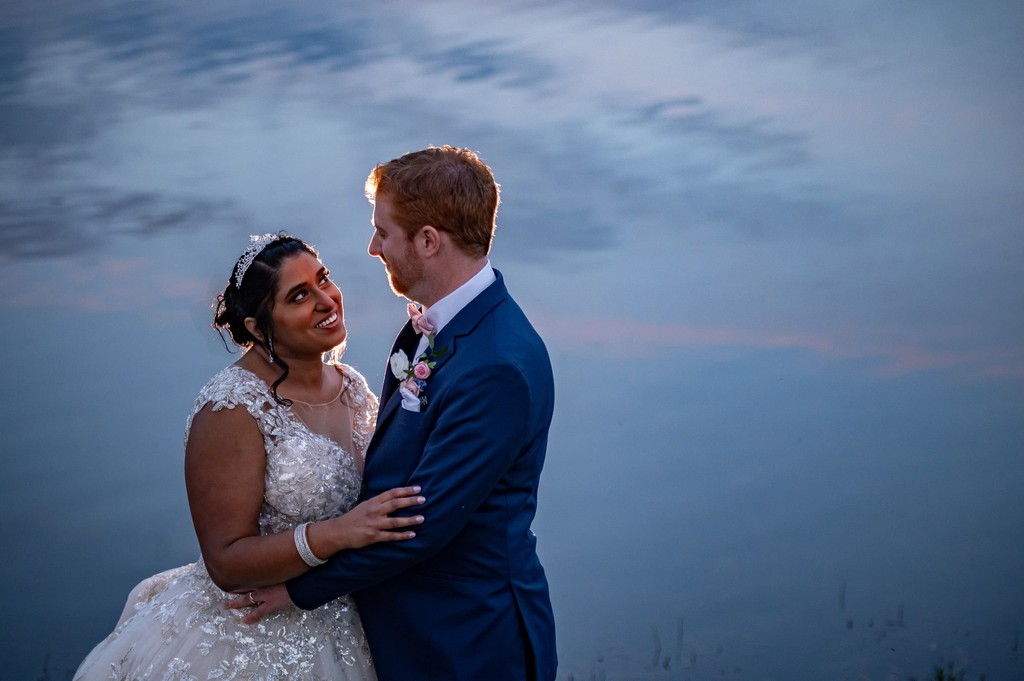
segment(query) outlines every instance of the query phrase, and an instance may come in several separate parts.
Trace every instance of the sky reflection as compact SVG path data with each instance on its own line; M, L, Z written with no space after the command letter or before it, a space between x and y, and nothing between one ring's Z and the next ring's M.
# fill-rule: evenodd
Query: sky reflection
M209 375L231 360L208 328L209 304L250 233L285 227L317 244L345 291L351 361L375 383L404 306L387 289L381 267L365 255L370 213L361 185L373 164L431 143L479 149L504 188L494 260L553 350L560 400L537 529L555 590L564 678L600 673L658 678L843 678L926 675L941 656L992 679L1019 676L1024 574L1021 437L1024 433L1024 163L1022 10L1017 3L809 2L661 2L389 3L223 3L199 7L168 2L12 2L0 9L0 339L10 355L4 392L17 396L0 417L10 461L1 478L4 553L46 561L7 560L0 570L24 629L3 653L21 678L36 673L47 651L56 665L73 666L108 629L136 580L196 556L180 481L181 427L192 398ZM651 661L655 629L671 669ZM67 617L59 594L70 588L81 601ZM142 542L121 555L121 536ZM903 607L905 626L886 626ZM679 617L686 632L675 659Z

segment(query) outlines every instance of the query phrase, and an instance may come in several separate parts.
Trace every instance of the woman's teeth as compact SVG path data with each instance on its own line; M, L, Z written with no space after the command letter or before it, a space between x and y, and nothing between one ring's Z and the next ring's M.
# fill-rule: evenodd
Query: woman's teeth
M336 321L338 316L336 312L329 317L316 325L317 328L322 328Z

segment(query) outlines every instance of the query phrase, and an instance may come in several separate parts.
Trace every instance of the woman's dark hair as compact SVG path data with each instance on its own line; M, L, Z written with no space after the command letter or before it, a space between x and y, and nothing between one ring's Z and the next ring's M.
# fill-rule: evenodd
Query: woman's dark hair
M288 376L289 368L286 362L275 353L273 346L274 330L272 314L281 265L283 261L300 253L305 252L319 258L318 254L310 245L299 239L281 232L255 256L238 281L239 265L249 254L244 252L233 268L227 287L217 296L213 323L226 347L230 350L224 335L225 330L235 345L246 349L255 344L265 348L273 363L282 369L282 373L272 385L273 396L278 403L290 405L290 401L278 395L277 388ZM245 318L253 317L259 336L252 334L245 324Z

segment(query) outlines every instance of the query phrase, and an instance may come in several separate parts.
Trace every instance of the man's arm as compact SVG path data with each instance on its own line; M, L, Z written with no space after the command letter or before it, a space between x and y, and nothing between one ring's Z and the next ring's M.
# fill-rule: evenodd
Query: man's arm
M417 511L427 519L417 530L417 538L405 542L382 544L337 554L325 565L288 582L288 592L295 603L305 609L315 608L339 596L390 578L431 557L440 551L455 537L513 464L531 438L535 425L535 408L529 382L520 369L511 363L493 363L475 367L458 378L453 393L433 406L441 410L410 483L420 485L427 500Z

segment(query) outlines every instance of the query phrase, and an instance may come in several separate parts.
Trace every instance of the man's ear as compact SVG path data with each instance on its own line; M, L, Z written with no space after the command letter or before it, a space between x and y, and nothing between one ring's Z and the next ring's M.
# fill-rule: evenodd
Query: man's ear
M250 334L262 342L263 341L262 334L258 331L255 318L253 317L246 317L244 320L244 327L248 330Z
M422 226L416 236L417 245L420 246L422 255L427 256L435 255L441 246L441 231L430 225Z

